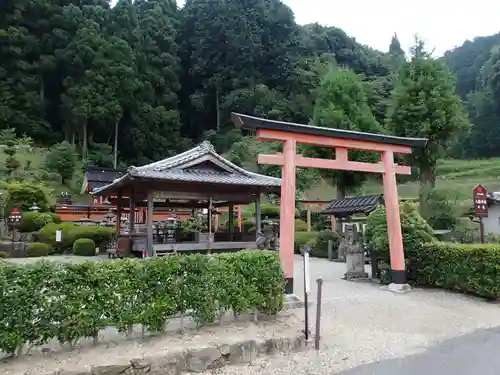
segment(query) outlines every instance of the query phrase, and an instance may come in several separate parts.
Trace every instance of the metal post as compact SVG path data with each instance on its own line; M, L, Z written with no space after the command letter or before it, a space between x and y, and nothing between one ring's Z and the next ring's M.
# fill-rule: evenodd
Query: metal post
M484 232L484 228L483 217L481 216L479 217L480 229L480 240L483 245L485 243Z
M306 245L302 247L301 251L303 256L304 276L304 307L305 327L304 331L306 342L309 338L309 327L308 304L308 294L310 290L310 280L309 261L309 257L310 247Z
M315 350L319 350L320 334L321 311L321 307L322 291L323 280L320 278L316 280L317 282L317 299L316 318L316 322L315 341Z

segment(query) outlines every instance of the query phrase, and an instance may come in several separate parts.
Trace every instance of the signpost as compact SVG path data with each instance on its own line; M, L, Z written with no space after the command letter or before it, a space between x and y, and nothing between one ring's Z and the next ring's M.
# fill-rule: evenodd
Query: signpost
M16 250L15 249L16 232L16 228L19 226L21 219L21 213L18 208L14 207L8 217L8 226L12 231L12 251Z
M480 228L480 235L481 243L484 243L484 229L483 218L488 216L487 192L485 188L478 184L473 190L473 194L474 208L475 216L479 218Z
M310 291L310 275L309 254L311 249L307 244L301 248L301 251L303 256L304 276L304 304L305 312L304 310L305 316L305 329L304 331L306 342L309 338L309 327L308 304L308 294Z

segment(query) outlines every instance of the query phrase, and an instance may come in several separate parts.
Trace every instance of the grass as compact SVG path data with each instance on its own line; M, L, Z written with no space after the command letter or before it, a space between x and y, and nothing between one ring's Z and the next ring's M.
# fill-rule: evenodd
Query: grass
M450 198L457 201L468 201L472 200L472 190L476 185L481 184L489 191L500 191L500 158L493 158L481 160L461 160L451 159L438 161L436 187L445 190L450 193ZM308 199L332 199L335 195L335 190L323 181L321 181L306 193ZM401 197L410 198L418 198L419 184L417 180L398 184L398 192ZM382 193L382 184L380 180L372 179L364 184L362 188L353 193L357 195L369 195Z
M20 162L20 166L13 174L14 178L22 180L23 179L43 182L42 183L48 188L50 203L55 204L56 197L63 192L70 192L74 198L75 203L89 203L92 199L88 196L83 196L79 194L80 185L78 181L74 181L68 186L61 184L59 176L44 170L44 161L47 150L44 148L19 146L14 157ZM0 145L0 172L5 175L4 168L6 155L3 151L4 146Z

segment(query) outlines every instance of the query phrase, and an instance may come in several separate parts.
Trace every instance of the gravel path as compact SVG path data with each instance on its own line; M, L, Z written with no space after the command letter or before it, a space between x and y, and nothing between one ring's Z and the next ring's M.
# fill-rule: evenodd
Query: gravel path
M369 374L392 375L401 374L401 366L398 371L385 373L386 367L365 366L358 372L356 366L392 358L399 358L421 353L445 340L460 336L481 328L488 328L500 326L500 309L498 304L484 302L479 299L437 290L415 290L410 293L401 295L382 290L377 285L361 282L349 282L341 280L345 265L318 259L311 259L311 280L322 277L324 281L323 293L321 350L317 352L312 349L306 352L275 357L261 357L250 366L221 368L217 373L230 375L270 374L326 374L339 373L352 368L345 375ZM295 272L297 292L302 290L302 265L300 257L297 256ZM295 314L299 320L303 321L303 311L296 309ZM315 318L315 307L310 307L310 317ZM316 296L315 283L311 295ZM410 375L420 375L424 372L408 373ZM314 332L314 320L311 328Z

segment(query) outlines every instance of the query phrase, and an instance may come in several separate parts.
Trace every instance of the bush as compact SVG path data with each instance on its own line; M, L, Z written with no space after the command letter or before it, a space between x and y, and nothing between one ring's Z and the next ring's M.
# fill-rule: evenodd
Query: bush
M0 333L0 350L7 354L14 353L24 346L41 345L53 340L74 346L80 338L95 337L99 331L107 327L115 327L119 332L126 333L135 325L140 324L148 332L162 332L167 318L189 313L198 325L211 324L222 311L249 312L255 309L271 314L279 312L283 305L284 280L278 255L268 251L245 251L209 257L198 254L145 260L129 259L118 262L95 262L69 263L41 262L26 264L0 263L0 280L6 292L0 294L0 319L2 326ZM60 299L53 296L65 296Z
M115 233L115 229L113 228L97 226L74 226L68 230L67 235L63 239L63 246L66 248L71 248L75 242L79 239L90 239L100 248L105 245L108 244L113 237Z
M29 257L40 257L49 255L50 247L46 244L45 243L33 242L34 243L29 243L26 250L26 256Z
M52 221L53 223L60 224L62 221L59 215L55 213L49 213L50 217L51 215Z
M45 212L49 210L50 205L49 204L48 194L44 186L39 184L24 181L22 182L12 182L5 184L4 188L6 193L6 202L7 212L11 211L13 207L19 208L22 212L29 211L31 206L35 203L39 207L41 212Z
M413 260L413 275L414 283L419 285L437 287L468 293L491 299L500 299L500 273L498 269L500 262L500 244L463 244L439 242L432 242L423 245L419 251L418 258Z
M45 161L45 168L49 171L58 173L61 177L61 182L64 183L72 178L75 171L77 160L77 156L72 145L65 141L51 147L50 151L46 154Z
M72 250L74 255L85 256L95 256L96 254L96 244L92 239L86 238L81 238L76 240L73 244Z
M294 246L294 253L296 254L300 254L300 248L305 245L314 243L318 235L318 232L297 232L295 233Z
M10 258L10 254L4 251L0 251L0 259Z
M72 223L68 222L64 222L59 224L53 223L48 224L41 229L38 233L37 237L38 241L46 244L50 247L54 249L56 248L56 232L60 229L62 232L62 239L61 250L71 250L74 240L70 243L66 240L68 236L70 231L79 225Z
M308 229L307 223L304 221L300 219L296 219L295 222L295 231L298 232L306 232Z
M412 271L411 260L417 257L422 244L434 241L433 230L419 214L415 205L409 202L405 202L400 205L400 215L403 238L403 242L405 254L405 258L408 264L408 278L411 279ZM384 263L390 264L388 236L385 206L380 206L368 216L366 223L367 224L364 235L366 243L370 250L375 252L378 259Z
M38 231L48 224L54 222L53 214L49 213L30 212L22 213L19 229L20 232L33 232Z
M340 235L335 232L325 230L318 233L316 238L312 247L311 256L321 258L328 258L328 241L332 240L333 244L333 257L335 260L338 256L338 247L340 243L341 239Z

